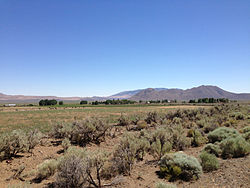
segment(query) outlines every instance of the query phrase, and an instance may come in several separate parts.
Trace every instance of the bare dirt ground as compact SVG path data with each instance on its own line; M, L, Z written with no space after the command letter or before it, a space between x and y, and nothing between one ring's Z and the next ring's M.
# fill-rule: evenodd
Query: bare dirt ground
M227 188L232 187L238 188L239 187L250 187L250 155L244 158L237 158L225 160L220 159L220 166L219 170L212 172L208 173L204 173L199 180L189 182L179 181L172 183L180 187L188 187L193 188L204 187L214 187L219 188L223 187ZM33 156L29 154L23 154L18 158L2 161L0 164L0 188L8 187L8 185L19 184L22 182L18 179L12 179L8 181L6 180L11 177L20 166L23 165L26 167L22 174L29 174L36 169L37 165L38 165L47 159L55 159L62 155L62 147L50 143L46 146L39 146L34 149ZM136 163L132 171L130 176L125 176L120 179L122 179L121 184L114 187L125 188L153 188L157 182L161 181L166 182L168 181L158 178L157 172L159 168L156 163L150 155L147 155L144 161ZM90 150L94 150L99 147L107 151L112 151L115 144L119 142L119 138L118 137L114 139L108 139L103 143L99 146L94 145L89 145L86 147ZM199 153L202 149L202 147L195 148L190 148L183 152L193 156L198 157ZM50 183L54 181L55 177L50 178L39 183L33 183L31 187L44 187ZM31 181L35 177L31 174L30 176L23 178L27 181Z

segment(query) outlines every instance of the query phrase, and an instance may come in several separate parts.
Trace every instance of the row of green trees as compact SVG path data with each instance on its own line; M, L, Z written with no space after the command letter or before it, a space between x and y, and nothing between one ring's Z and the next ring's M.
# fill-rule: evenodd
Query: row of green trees
M56 105L57 104L57 100L53 99L52 100L46 99L42 100L39 101L39 106L47 106ZM59 101L59 105L63 105L64 104L63 101Z
M225 98L217 98L219 99L211 98L201 98L197 100L193 99L195 100L189 100L189 103L228 103L229 101L229 99Z
M56 105L57 103L58 102L54 99L50 100L46 99L44 100L40 100L39 102L39 106L43 106Z
M138 102L126 99L118 100L120 99L114 100L115 99L111 100L109 99L110 100L102 101L97 101L91 102L92 105L96 105L103 104L108 105L127 104L134 104ZM194 100L189 100L189 103L228 103L229 101L229 99L223 98L217 98L219 99L211 98L201 98L197 100L193 99ZM177 100L172 100L170 101L166 99L164 100L156 100L144 101L140 100L139 103L148 103L152 104L156 103L177 103ZM54 99L50 100L46 99L39 101L39 106L45 106L56 105L57 103L58 102ZM88 104L88 101L84 100L82 100L81 102L80 100L80 105ZM63 101L59 101L59 105L63 105L64 104Z

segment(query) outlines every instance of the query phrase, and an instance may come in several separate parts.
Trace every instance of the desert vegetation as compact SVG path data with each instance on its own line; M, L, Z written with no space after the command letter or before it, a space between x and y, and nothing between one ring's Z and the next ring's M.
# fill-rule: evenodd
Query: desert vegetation
M250 145L249 140L250 131L249 124L250 120L249 115L250 109L248 104L216 104L210 107L182 108L169 110L162 108L143 109L135 113L117 108L108 115L100 108L99 116L95 116L96 112L78 119L74 118L70 121L56 121L52 123L48 130L28 129L19 129L7 131L0 136L0 157L2 169L1 173L6 172L12 163L16 168L14 175L9 169L7 179L2 177L1 181L5 186L25 182L22 186L59 187L125 187L142 185L146 187L146 183L151 183L150 187L163 187L194 186L212 173L224 170L220 167L234 160L243 159L249 162ZM29 160L40 158L33 165L23 162L26 166L21 167L20 162L25 159ZM147 173L151 173L150 178L146 178ZM52 154L46 156L46 151ZM45 153L41 150L46 148Z

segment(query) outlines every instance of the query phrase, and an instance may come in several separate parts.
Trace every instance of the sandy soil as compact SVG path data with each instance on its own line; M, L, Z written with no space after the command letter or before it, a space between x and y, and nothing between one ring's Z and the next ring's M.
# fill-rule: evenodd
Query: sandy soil
M250 187L250 155L244 158L238 158L225 160L219 159L221 166L219 170L209 173L204 173L199 180L191 182L187 182L179 181L173 183L180 187L189 187L193 188L200 187L246 187ZM19 180L14 180L6 181L6 179L10 178L21 165L23 165L26 167L22 174L29 174L32 170L36 169L37 165L41 163L47 159L55 159L62 155L61 151L63 147L50 144L46 146L39 146L34 149L34 155L32 156L29 154L23 154L19 157L11 160L3 161L0 164L0 188L3 188L13 184L18 184L22 182ZM166 180L158 178L157 172L159 168L156 163L150 155L147 155L144 161L136 163L131 173L131 176L126 176L122 178L123 180L122 184L115 187L124 188L153 188L157 182L162 181L166 182ZM119 141L118 137L114 139L107 139L105 143L101 143L101 145L97 146L93 144L86 147L89 149L94 150L99 147L108 151L112 151L114 145L116 145ZM193 156L198 157L200 150L201 152L202 147L196 148L190 148L183 152ZM54 177L52 177L47 180L45 180L37 184L33 182L32 187L43 187L49 183L54 182ZM26 180L32 180L35 176L31 176L24 179Z

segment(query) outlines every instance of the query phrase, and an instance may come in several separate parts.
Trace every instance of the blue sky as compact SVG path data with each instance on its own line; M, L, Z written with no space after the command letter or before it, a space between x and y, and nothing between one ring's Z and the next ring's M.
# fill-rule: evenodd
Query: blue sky
M234 92L250 92L250 0L180 0L176 1L168 0L123 0L77 0L73 1L59 0L0 0L0 92L10 94L72 96L107 96L120 91L152 87L180 88L184 89L202 85L216 85L226 90Z

